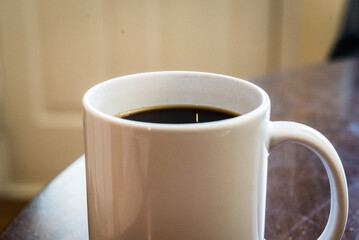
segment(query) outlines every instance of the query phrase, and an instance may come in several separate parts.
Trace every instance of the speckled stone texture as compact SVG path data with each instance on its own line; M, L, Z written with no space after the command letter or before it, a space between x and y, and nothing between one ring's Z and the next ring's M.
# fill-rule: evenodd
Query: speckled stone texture
M262 87L270 96L272 103L271 121L286 120L299 122L311 126L324 134L333 144L341 158L347 177L349 192L349 218L343 240L359 240L359 59L325 64L288 72L270 75L251 80ZM288 143L280 147L271 153L268 160L268 187L265 236L267 240L276 239L292 239L300 240L317 239L324 228L329 214L330 204L330 193L329 184L324 167L318 158L311 152L302 146Z

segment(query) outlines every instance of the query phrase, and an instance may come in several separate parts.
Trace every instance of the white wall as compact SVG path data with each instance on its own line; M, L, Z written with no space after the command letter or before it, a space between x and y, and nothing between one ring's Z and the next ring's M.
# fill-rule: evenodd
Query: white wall
M0 186L4 185L11 180L12 172L12 170L10 162L10 151L9 138L7 132L5 118L5 114L4 107L5 109L4 96L4 85L3 87L4 81L2 59L0 58ZM0 50L0 55L1 57L1 48Z
M81 98L86 89L99 82L121 75L138 72L161 70L191 70L215 72L245 78L283 69L293 68L325 60L338 28L343 2L338 0L298 1L274 0L267 1L257 0L136 0L132 1L118 0L57 0L52 1L0 0L0 81L0 107L0 194L12 197L27 197L31 196L83 153L82 121L81 116Z

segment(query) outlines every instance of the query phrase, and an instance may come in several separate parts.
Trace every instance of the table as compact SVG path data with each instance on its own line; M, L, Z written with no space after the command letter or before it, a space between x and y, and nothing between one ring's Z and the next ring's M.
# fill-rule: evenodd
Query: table
M352 59L344 61L327 63L297 70L250 79L268 92L272 102L272 120L287 120L300 122L309 125L323 133L333 144L342 160L347 176L350 202L348 223L342 240L352 240L359 239L359 60ZM296 239L317 239L324 227L328 217L330 204L330 193L328 179L321 163L313 153L301 146L292 144L285 144L278 149L272 152L269 158L268 181L268 189L265 236L267 240ZM31 202L12 222L0 236L0 240L10 240L17 239L28 240L32 239L43 240L88 239L84 158L80 157L59 175L42 191Z

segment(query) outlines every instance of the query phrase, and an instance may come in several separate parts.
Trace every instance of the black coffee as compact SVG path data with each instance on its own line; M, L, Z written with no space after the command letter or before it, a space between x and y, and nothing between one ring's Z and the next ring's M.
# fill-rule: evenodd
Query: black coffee
M155 123L180 124L196 123L200 123L216 121L227 119L239 116L240 114L229 111L223 109L204 106L186 105L172 105L170 106L160 106L137 109L129 111L115 115L117 117L137 121Z

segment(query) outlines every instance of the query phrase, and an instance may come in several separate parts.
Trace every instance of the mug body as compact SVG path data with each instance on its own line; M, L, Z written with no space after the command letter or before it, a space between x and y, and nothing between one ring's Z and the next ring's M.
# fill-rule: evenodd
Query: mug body
M161 240L205 239L212 240L264 239L264 231L267 161L266 127L269 121L270 102L266 93L258 87L246 81L222 75L196 72L156 72L131 75L110 80L95 86L86 93L83 99L88 206L89 231L91 240L140 240L144 239ZM177 105L199 105L226 109L241 114L241 116L213 122L188 124L165 124L138 122L115 117L114 115L129 110L152 106Z

